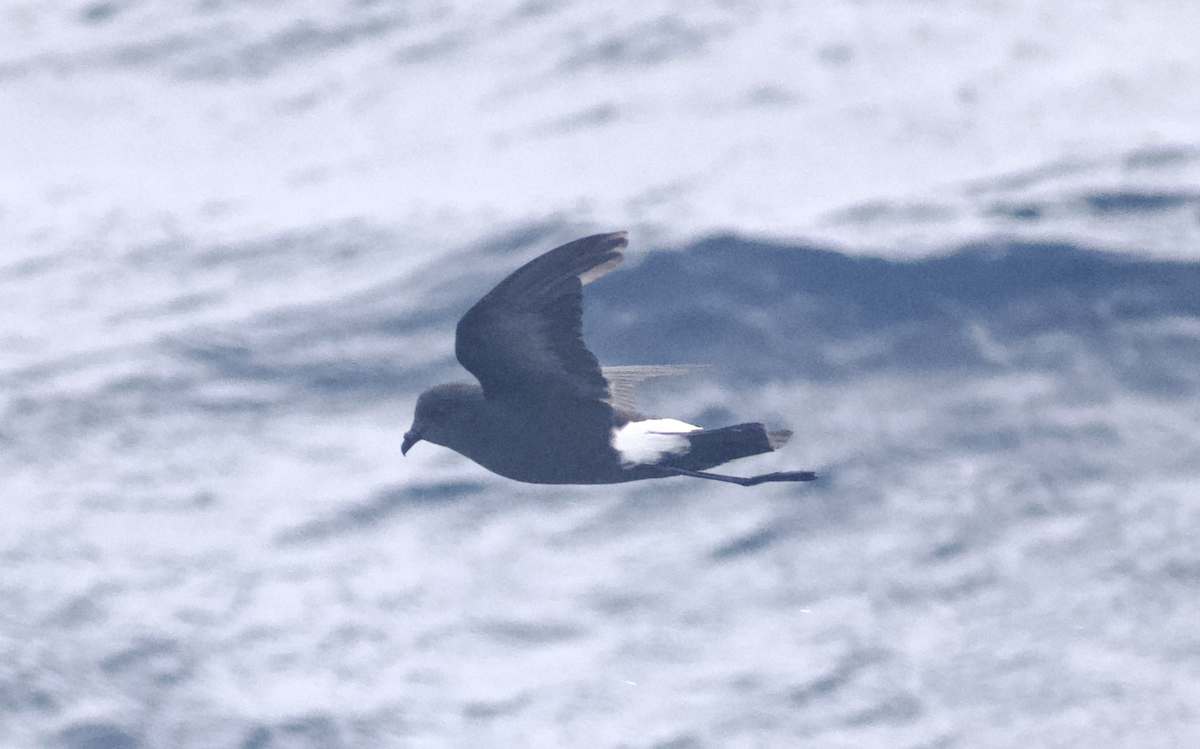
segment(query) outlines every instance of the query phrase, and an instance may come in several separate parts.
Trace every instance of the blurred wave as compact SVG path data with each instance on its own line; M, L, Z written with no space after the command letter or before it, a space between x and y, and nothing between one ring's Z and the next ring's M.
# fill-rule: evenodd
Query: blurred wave
M824 249L723 236L671 253L653 253L634 269L598 284L588 295L587 338L597 350L625 360L661 363L720 362L728 375L758 382L773 379L837 380L877 372L1033 370L1063 371L1086 366L1094 376L1112 376L1128 387L1164 395L1186 396L1195 393L1200 361L1200 263L1151 261L1062 243L998 242L969 246L949 255L906 261L853 257Z
M969 246L951 254L904 262L853 256L810 246L760 242L726 234L669 252L635 253L630 264L587 288L584 335L603 363L705 363L724 385L737 391L771 381L832 383L875 374L951 373L960 378L1015 371L1056 373L1085 385L1109 379L1134 391L1171 399L1195 395L1200 373L1200 263L1149 260L1060 243L999 242ZM263 284L287 283L289 275L318 273L323 263L350 262L342 232L323 232L301 242L290 261L270 261L252 249L198 248L186 256L194 267L235 272L246 290L238 296L188 289L130 312L110 311L120 333L97 347L10 370L3 377L9 394L0 435L12 446L24 424L40 421L37 439L122 421L129 415L269 413L275 409L370 408L373 402L408 402L432 381L469 376L452 361L453 326L489 281L450 285L441 270L354 283L352 294L288 302L272 295L255 304L255 273ZM544 228L532 227L505 246L477 245L459 253L462 264L501 271L496 257L520 260L549 241ZM154 278L152 268L130 260L140 278ZM399 239L377 231L371 238L386 247ZM9 282L29 283L23 274Z
M1200 237L1193 3L856 4L830 0L804 8L756 3L339 2L326 4L68 0L0 3L0 246L0 746L66 749L378 747L1089 746L1172 749L1200 742L1198 554L1200 477ZM745 490L677 479L610 487L536 487L507 482L434 445L398 453L416 395L432 383L466 376L452 356L456 319L508 271L562 240L628 227L634 240L625 265L585 289L585 337L604 363L710 363L703 376L646 389L646 410L707 425L757 418L797 432L785 450L730 466L731 470L815 469L819 482Z
M814 486L748 491L665 481L606 488L530 487L502 481L444 450L417 450L401 461L398 445L417 393L433 382L464 376L452 359L456 319L505 272L578 228L537 222L484 242L407 256L390 251L406 239L386 230L344 226L223 246L181 244L9 268L0 283L52 307L64 279L82 278L77 303L94 305L74 326L34 330L3 372L0 430L10 522L0 529L0 705L3 742L79 749L175 746L280 747L489 743L559 727L567 741L596 720L613 722L605 745L724 745L766 736L788 741L841 736L883 743L965 745L978 733L955 727L964 716L1017 732L1073 735L1073 715L1098 709L1129 717L1172 705L1157 727L1185 736L1190 694L1173 675L1194 649L1194 492L1200 460L1195 399L1200 348L1200 263L1155 261L1063 242L998 241L906 263L723 234L677 249L643 252L585 290L585 335L605 363L714 363L709 375L651 395L653 408L701 422L760 417L798 430L787 451L754 459L821 473ZM1114 746L1133 745L1146 733L1114 729Z

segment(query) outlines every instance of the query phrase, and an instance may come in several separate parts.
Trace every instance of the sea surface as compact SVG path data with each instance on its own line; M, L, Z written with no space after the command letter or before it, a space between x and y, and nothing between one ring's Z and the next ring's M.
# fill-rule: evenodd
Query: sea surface
M792 3L726 2L17 2L0 0L0 745L3 749L792 748L969 749L1011 747L1170 748L1200 746L1200 123L1200 6L1190 2ZM640 394L645 412L707 426L754 420L796 432L786 449L725 466L733 474L815 469L818 482L746 488L682 478L586 488L512 483L430 443L399 455L416 396L431 384L468 377L452 357L456 319L507 273L543 251L589 232L630 229L626 263L585 289L585 337L603 364L706 364L694 376L657 381Z

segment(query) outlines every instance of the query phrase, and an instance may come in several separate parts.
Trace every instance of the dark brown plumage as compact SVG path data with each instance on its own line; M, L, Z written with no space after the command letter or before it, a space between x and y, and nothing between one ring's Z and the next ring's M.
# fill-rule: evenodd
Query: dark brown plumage
M644 379L676 373L682 368L657 366L603 368L582 340L582 287L618 265L627 242L625 231L586 237L554 249L525 264L501 282L466 313L457 325L455 357L479 382L437 385L419 397L413 424L404 437L403 454L421 439L451 448L497 474L525 482L559 484L597 484L684 475L750 485L771 481L807 481L816 478L811 472L784 472L744 478L705 473L707 469L734 459L776 450L792 435L787 430L769 431L756 422L706 431L673 419L652 419L634 411L631 396Z

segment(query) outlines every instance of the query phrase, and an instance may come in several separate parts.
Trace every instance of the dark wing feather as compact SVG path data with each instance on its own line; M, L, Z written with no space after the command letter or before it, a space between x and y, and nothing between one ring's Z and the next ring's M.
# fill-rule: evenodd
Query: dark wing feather
M538 257L512 273L467 312L456 327L456 359L478 379L488 397L520 396L565 397L601 400L608 396L607 384L597 360L582 340L582 287L619 263L627 240L625 231L591 236L563 245Z

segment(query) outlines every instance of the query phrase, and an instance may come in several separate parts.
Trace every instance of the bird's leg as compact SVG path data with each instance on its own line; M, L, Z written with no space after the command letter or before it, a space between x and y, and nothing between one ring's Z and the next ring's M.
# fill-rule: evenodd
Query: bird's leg
M685 476L714 480L737 484L743 486L751 486L768 482L801 482L812 481L817 478L816 473L809 471L799 471L777 472L749 477L739 477L663 466L663 470L667 471L674 475Z

